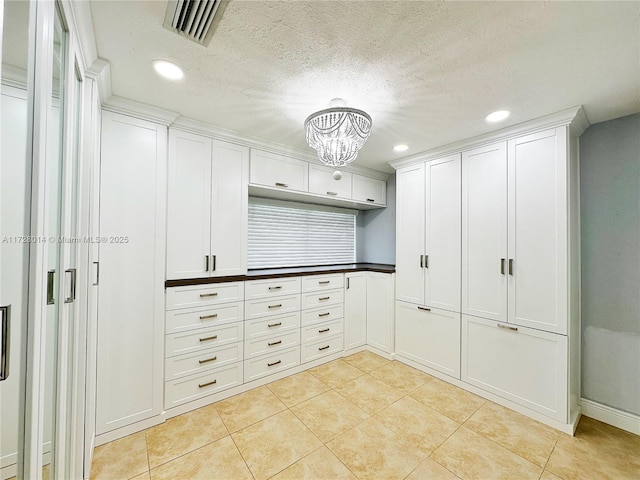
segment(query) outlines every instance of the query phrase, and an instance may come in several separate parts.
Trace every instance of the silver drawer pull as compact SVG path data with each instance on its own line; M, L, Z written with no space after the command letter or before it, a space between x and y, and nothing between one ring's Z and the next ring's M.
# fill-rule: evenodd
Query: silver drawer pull
M201 321L202 320L215 318L219 315L215 314L212 314L208 315L204 315L199 317Z
M278 182L277 183L276 181L275 186L286 188L290 185L284 183Z
M199 360L199 364L203 364L215 361L217 360L217 356L215 356L210 358L202 360Z
M210 337L200 338L199 341L202 342L213 340L217 339L219 337L216 335L214 335Z
M217 383L217 380L213 380L213 381L202 384L198 384L199 388L202 388L213 385Z
M272 328L274 327L281 326L282 324L282 322L276 322L278 323L268 324L268 328Z
M268 287L269 290L277 290L282 288L282 286L274 286L272 287Z
M328 194L326 195L337 196L337 192L335 192L327 191L326 193Z
M280 364L281 362L281 360L278 360L278 361L270 363L267 363L267 364L269 367Z
M317 332L319 333L324 333L330 331L330 328L324 328L326 329L322 329Z
M321 297L320 296L319 301L329 300L331 298L328 296L326 297Z
M513 331L518 331L518 329L517 327L509 326L510 325L497 324L498 328L505 329Z
M273 346L283 343L281 342L283 341L279 340L274 342L270 342L269 341L268 346Z
M274 305L269 305L268 307L269 309L282 307L282 304L278 304Z
M431 311L431 308L418 306L417 308L420 310L427 311Z
M366 201L369 202L373 202L376 200L369 198L367 198Z
M330 347L328 344L327 346L321 347L318 348L319 351L325 350L330 348Z
M214 293L200 294L200 298L214 297L218 295L217 291L216 293L215 291Z
M328 281L319 281L318 283L321 285L325 284L329 284L330 282L330 280L326 280Z
M319 314L318 316L320 317L329 316L330 314L330 312L326 312L326 313Z

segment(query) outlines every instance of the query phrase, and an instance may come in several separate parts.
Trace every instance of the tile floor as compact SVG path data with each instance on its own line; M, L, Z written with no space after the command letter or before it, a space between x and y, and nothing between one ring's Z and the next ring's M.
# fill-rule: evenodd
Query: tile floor
M334 479L418 480L423 479L539 479L543 480L640 479L640 437L585 417L581 421L574 438L398 362L391 362L369 352L360 352L171 419L163 424L99 447L95 451L91 478L118 480L204 479L209 480L275 479L279 480Z

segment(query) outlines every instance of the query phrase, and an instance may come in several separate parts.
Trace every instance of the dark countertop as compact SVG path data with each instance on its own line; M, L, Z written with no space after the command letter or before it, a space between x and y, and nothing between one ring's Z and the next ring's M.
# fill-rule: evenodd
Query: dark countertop
M290 267L249 270L246 275L221 277L198 278L192 279L169 280L165 281L165 288L171 287L228 282L287 277L338 273L345 273L363 271L370 271L384 273L395 273L395 265L368 263L354 263L352 264L328 265L318 266Z

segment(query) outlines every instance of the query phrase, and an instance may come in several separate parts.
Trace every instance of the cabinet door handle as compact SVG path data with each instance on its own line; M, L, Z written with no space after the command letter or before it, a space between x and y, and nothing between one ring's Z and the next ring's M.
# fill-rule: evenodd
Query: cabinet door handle
M431 311L431 308L419 306L417 308L420 310L427 311Z
M366 201L369 202L375 202L375 200L370 198L366 198Z
M199 341L202 342L213 340L217 339L218 337L217 335L213 335L213 336L203 338L199 338Z
M214 297L218 295L217 291L212 293L200 294L200 298Z
M269 367L280 364L281 362L281 360L276 361L271 363L267 363L267 364Z
M278 323L268 324L268 328L270 328L282 325L282 322L276 322Z
M11 321L11 305L4 306L0 306L0 314L2 315L1 328L2 337L0 359L0 381L3 381L7 379L9 375L10 347Z
M282 304L277 304L273 305L269 305L268 307L269 309L282 307Z
M327 191L326 193L328 194L326 195L337 196L337 192L335 192Z
M219 315L216 313L217 314L213 314L207 315L199 316L200 320L210 319L215 318Z
M205 271L208 272L210 267L210 264L209 255L205 255Z
M100 271L99 262L96 261L92 263L95 267L95 274L96 272L95 280L92 285L94 286L98 286L99 285Z
M199 360L199 364L203 364L215 361L217 360L217 356L215 356L207 359Z
M216 270L217 257L216 255L212 255L212 268L211 270L212 272Z
M349 289L350 287L350 277L347 277L346 280L346 289Z
M321 285L329 284L331 282L328 280L324 281L320 281L318 282L320 286Z
M319 347L318 350L320 351L325 350L331 347L329 346L331 345L327 345L323 347Z
M63 302L67 304L75 302L76 297L76 274L77 270L74 268L65 270L65 274L66 273L70 274L69 295Z
M320 296L319 301L321 301L329 300L331 298L328 296L326 297L321 297Z
M199 388L202 388L213 385L217 383L217 380L213 380L213 381L202 384L199 384Z
M513 326L501 324L497 324L498 328L505 329L513 331L518 331L518 328Z
M425 255L424 258L425 256L425 268L429 269L429 255Z
M278 290L282 288L282 286L271 286L273 287L268 287L269 290Z
M273 346L277 345L282 344L282 340L277 340L279 341L272 342L268 342L268 346Z
M329 316L330 314L330 312L326 312L326 313L319 314L318 316L320 317Z
M288 188L289 185L284 183L278 182L277 183L276 181L275 186L279 187Z
M514 259L509 259L508 264L508 271L509 275L513 275L513 269Z
M319 333L324 333L330 331L330 328L324 328L326 329L322 329L317 332Z
M47 305L51 305L55 304L54 290L55 280L55 270L49 270L47 273L47 302L46 300Z
M420 267L423 268L424 268L424 255L421 254L420 257Z
M500 268L501 274L505 274L505 258L501 258L500 261Z

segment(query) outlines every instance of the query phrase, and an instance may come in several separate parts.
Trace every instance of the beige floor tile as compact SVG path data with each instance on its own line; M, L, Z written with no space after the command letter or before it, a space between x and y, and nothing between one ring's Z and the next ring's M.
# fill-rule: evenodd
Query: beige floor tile
M291 410L324 444L370 416L352 403L334 391L329 391L291 408Z
M547 470L545 470L542 474L540 478L540 480L564 480L552 473Z
M441 444L458 428L459 424L419 402L409 397L404 397L378 413L375 418L391 430L406 438L426 455L428 455Z
M368 351L362 351L346 357L343 360L353 366L367 373L389 364L394 363L380 356Z
M540 466L544 467L547 462L560 435L559 431L504 407L488 401L465 422L464 426L507 448L522 457Z
M582 417L574 437L562 434L559 438L555 448L545 469L566 480L581 479L610 479L614 480L632 479L637 480L640 476L640 437L586 417Z
M404 479L425 457L406 439L396 434L375 419L371 418L346 432L327 444L329 448L338 458L345 465L361 480L375 479L380 480Z
M459 423L463 423L485 403L484 399L436 378L434 378L421 387L409 394L409 396L419 401Z
M330 387L312 375L306 372L302 372L295 375L288 377L267 385L270 390L287 406L290 407L297 404L314 397L330 389Z
M151 469L221 438L229 434L214 405L210 405L169 419L165 422L146 431L149 465Z
M223 480L254 480L239 452L230 436L228 436L151 470L150 475L152 480L173 480L177 479L206 480L218 479Z
M365 374L363 371L353 366L341 359L339 359L308 370L308 372L332 388L339 386Z
M367 413L372 415L380 411L399 399L404 395L401 392L374 378L369 375L365 375L334 389L335 390Z
M294 414L287 410L251 426L232 434L233 439L254 476L258 480L266 479L286 468L321 446L322 444L318 439Z
M457 480L460 478L430 458L426 458L405 480Z
M371 371L370 375L405 394L407 394L423 385L432 379L432 377L411 367L396 361L397 362L391 362L381 368Z
M150 474L150 472L145 472L131 479L132 480L149 480L151 479Z
M353 480L357 480L355 476L324 446L298 461L272 478L272 480Z
M232 433L262 420L286 409L286 406L266 387L259 387L214 404L216 409L228 430Z
M144 432L139 432L128 436L98 447L94 451L93 460L91 468L91 478L96 480L103 479L113 480L122 479L129 479L149 470L146 441Z
M538 479L543 469L499 445L468 429L463 426L444 442L431 456L434 460L458 476L465 479L490 479L497 480L501 479L512 480Z

